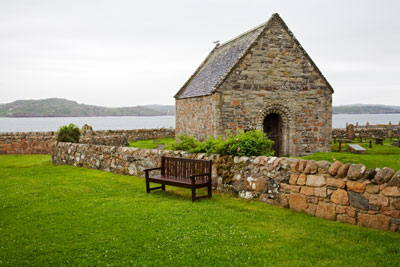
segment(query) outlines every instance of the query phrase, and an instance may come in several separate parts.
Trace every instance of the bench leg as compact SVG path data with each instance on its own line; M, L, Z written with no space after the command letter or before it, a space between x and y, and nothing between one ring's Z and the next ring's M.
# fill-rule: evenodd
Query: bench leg
M208 198L211 198L212 196L212 188L211 184L208 188Z
M196 199L196 189L194 188L192 188L192 201L193 203Z
M148 180L146 178L146 192L149 193L150 193L150 185Z
M162 184L162 191L165 191L165 184Z

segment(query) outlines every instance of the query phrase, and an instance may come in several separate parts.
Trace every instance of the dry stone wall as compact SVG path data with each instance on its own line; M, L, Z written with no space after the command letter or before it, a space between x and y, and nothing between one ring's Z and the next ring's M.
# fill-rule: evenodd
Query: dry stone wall
M159 166L162 155L190 158L213 159L213 187L219 191L232 193L247 199L257 199L264 202L277 205L314 216L367 227L382 229L398 232L400 228L400 172L389 168L375 169L367 169L364 165L343 163L337 161L332 164L326 161L319 162L297 159L280 157L238 157L198 154L190 154L178 151L152 150L134 148L64 143L58 143L53 147L52 160L54 164L60 165L64 164L102 170L128 175L143 176L143 169Z
M0 154L49 154L51 151L53 143L57 140L54 132L25 132L27 133L20 132L15 133L0 133Z
M175 136L175 129L171 128L157 128L153 129L144 129L122 130L97 130L95 131L97 135L103 136L124 135L127 137L129 141L132 140L146 140L150 139L167 138L174 138Z
M50 154L53 145L56 140L57 132L19 132L17 133L0 133L0 154ZM80 143L102 145L125 146L129 145L129 140L142 140L168 137L173 138L175 135L175 129L168 129L162 128L160 129L147 129L125 130L96 131L92 134L88 134L81 136Z

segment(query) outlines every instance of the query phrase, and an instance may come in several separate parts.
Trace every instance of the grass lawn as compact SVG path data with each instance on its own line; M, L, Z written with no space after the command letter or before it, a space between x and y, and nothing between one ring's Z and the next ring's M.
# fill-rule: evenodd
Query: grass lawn
M191 203L190 191L167 186L167 191L146 194L144 179L69 166L53 166L48 155L2 155L0 161L0 265L19 266L33 265L42 266L74 265L161 266L235 266L292 265L306 266L313 265L394 266L400 263L400 234L370 229L329 221L258 202L250 202L225 195L216 194L212 199Z
M381 167L390 167L396 170L400 170L400 148L391 145L392 142L387 141L382 145L376 145L374 141L370 150L369 145L369 139L368 142L360 143L356 143L363 147L367 150L367 154L356 154L347 152L347 148L348 144L342 144L342 152L338 152L338 143L332 145L332 152L325 152L317 153L307 156L301 157L305 159L320 160L326 160L332 162L338 160L342 162L357 163L361 163L365 165L369 168Z
M141 140L134 141L130 141L130 147L136 147L146 149L153 149L157 148L158 145L163 145L170 146L170 145L175 143L175 138L161 138L159 139Z

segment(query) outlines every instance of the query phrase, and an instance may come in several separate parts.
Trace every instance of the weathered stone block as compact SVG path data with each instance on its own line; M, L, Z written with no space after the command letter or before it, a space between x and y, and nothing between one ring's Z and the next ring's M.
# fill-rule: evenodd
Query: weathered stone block
M347 189L355 192L362 193L364 192L367 184L363 182L359 182L349 181L347 183Z
M396 199L392 201L392 206L395 210L396 209L400 210L400 199Z
M325 198L326 196L327 198L327 191L325 187L318 187L314 188L315 197L316 196Z
M347 174L347 179L352 180L357 180L363 177L364 174L367 169L364 165L360 164L351 164L349 168Z
M379 187L378 185L374 185L368 184L366 187L366 192L368 193L375 194L379 193Z
M297 182L297 185L305 185L306 183L307 176L304 174L300 174L296 182Z
M395 218L399 218L400 216L400 210L398 210L386 209L382 211L382 214L385 215Z
M307 207L307 203L306 198L304 195L298 194L291 194L290 196L289 203L290 209L292 209L298 212L305 211Z
M358 219L358 225L359 225L372 228L381 229L388 229L389 225L389 217L388 217L381 215L375 215L365 214L359 213L357 217Z
M300 186L291 185L283 183L279 184L281 185L281 189L285 191L295 192L296 193L300 192Z
M321 174L327 174L329 173L329 169L331 165L331 163L327 161L319 161L317 162L318 166L318 173Z
M346 213L346 208L347 207L338 205L337 207L336 205L336 213L338 214L342 214Z
M307 178L306 185L309 186L319 187L325 185L326 183L325 177L321 175L308 175Z
M300 192L300 193L305 195L310 196L314 195L314 189L313 187L303 186L302 185Z
M334 191L331 196L331 201L334 203L342 205L349 205L349 199L347 191L346 191L342 189L338 189Z
M349 167L350 169L351 164L350 163L346 163L341 166L340 167L337 172L337 175L335 175L339 178L343 178L346 177Z
M346 214L351 217L356 217L356 209L352 207L346 207Z
M304 170L304 173L307 174L314 174L318 172L318 166L316 162L311 160L309 161L308 161L306 166Z
M335 205L331 204L325 203L320 202L317 206L316 215L318 217L324 218L330 220L335 220L336 215L335 210Z
M364 210L368 210L369 208L369 201L361 194L350 191L348 192L350 203L350 205L356 208Z
M312 216L315 216L316 209L316 205L314 204L309 203L307 209L306 207L305 213Z
M395 173L388 183L387 186L395 186L400 187L400 170L396 173Z
M394 187L387 187L382 190L381 193L382 194L385 196L396 197L400 197L400 187L392 186Z
M307 203L311 203L316 204L319 202L319 198L315 196L306 196L307 202Z
M328 170L330 175L332 176L336 176L339 169L343 164L343 163L339 161L335 161L329 168L329 170Z
M387 182L392 178L395 173L393 169L391 168L386 167L382 169L380 169L378 170L373 180L371 181L377 184L382 184Z
M346 223L355 225L356 223L356 222L355 218L349 216L344 214L340 215L337 215L337 221L343 222Z
M299 176L300 175L294 174L292 174L290 175L289 184L294 185L295 185Z
M346 184L346 181L334 178L332 178L328 177L327 180L327 185L339 188L344 188Z
M298 166L298 172L303 172L305 169L308 162L307 160L300 160L300 162Z
M371 194L369 197L369 203L374 205L387 206L389 205L389 199L386 197L379 195L375 194Z
M291 171L292 173L297 172L298 172L299 166L301 160L300 159L296 159L295 161L291 163Z

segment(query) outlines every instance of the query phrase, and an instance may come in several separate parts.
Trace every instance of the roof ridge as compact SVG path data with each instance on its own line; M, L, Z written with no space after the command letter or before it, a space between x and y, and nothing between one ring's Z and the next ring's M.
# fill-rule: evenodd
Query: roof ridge
M214 87L211 92L215 92L220 85L222 83L223 83L226 78L229 74L235 67L238 63L247 53L251 48L262 33L268 26L271 23L278 18L278 19L282 20L277 12L268 19L268 21L251 30L245 33L249 33L253 31L262 27L264 27L260 32L254 39L250 44L240 55L228 70L223 74L218 82ZM239 37L232 39L235 40Z
M228 39L230 40L223 42L225 43L220 44L218 48L220 48L240 38L248 34L253 32L266 25L267 22L264 23L259 25L239 35L231 39Z

